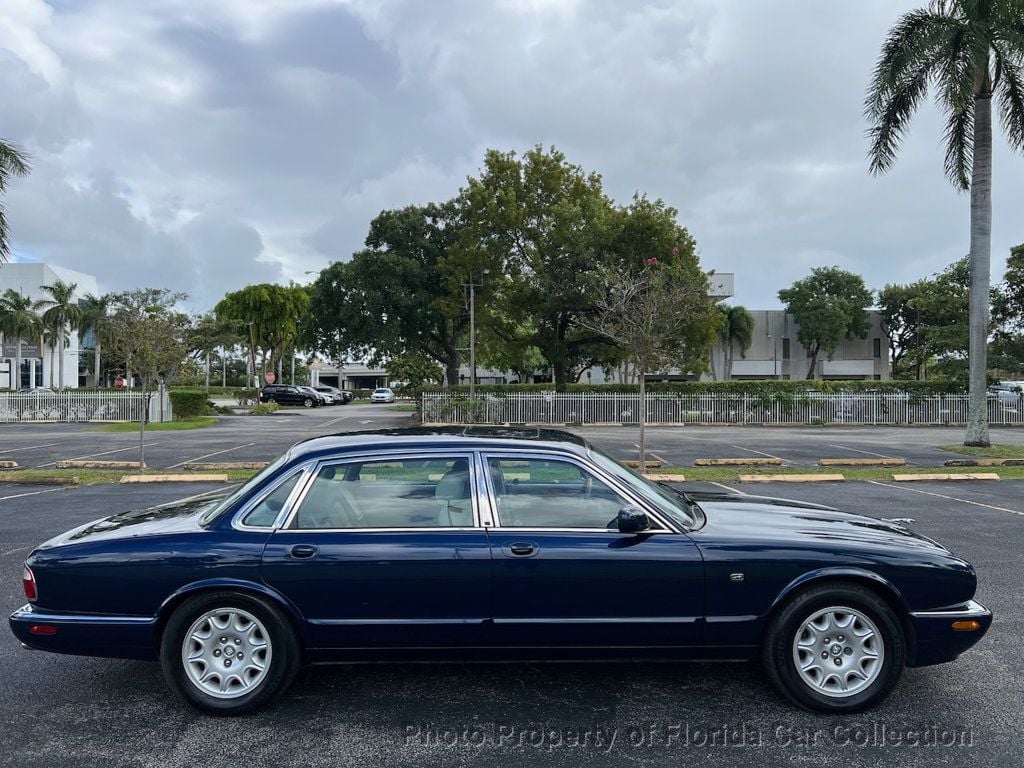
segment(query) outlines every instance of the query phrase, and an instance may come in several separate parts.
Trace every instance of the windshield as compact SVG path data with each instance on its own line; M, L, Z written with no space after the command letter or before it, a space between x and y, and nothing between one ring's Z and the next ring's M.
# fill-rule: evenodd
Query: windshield
M286 452L249 480L241 485L212 508L204 514L200 521L200 525L206 525L264 481L267 477L278 469L288 459L288 452Z
M658 509L671 517L677 522L687 528L692 528L697 521L684 498L668 489L654 483L595 448L590 446L590 455L601 468L623 481Z

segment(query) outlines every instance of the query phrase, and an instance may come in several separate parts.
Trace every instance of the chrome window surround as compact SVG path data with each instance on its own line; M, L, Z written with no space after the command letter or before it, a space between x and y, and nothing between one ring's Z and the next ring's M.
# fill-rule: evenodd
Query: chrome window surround
M600 467L584 462L575 454L549 453L530 450L501 449L492 451L482 447L479 451L483 482L487 485L489 499L496 501L496 494L492 482L488 466L490 459L561 461L572 464L588 472L634 505L645 511L652 520L659 528L651 528L641 533L648 534L675 534L679 532L664 520L662 515L641 497L619 481L606 473ZM502 526L494 505L494 529L513 532L597 532L621 535L619 531L608 528L565 527L567 528Z
M475 452L471 450L416 450L410 451L406 449L392 452L380 451L364 454L322 459L313 463L310 475L313 479L307 479L296 486L303 486L298 497L289 497L288 513L279 528L291 532L313 533L396 532L472 531L481 529L481 517L478 490L479 485L476 479L476 459ZM425 459L444 458L465 459L470 466L470 496L473 506L473 526L420 526L396 527L293 528L297 514L316 477L323 467L347 464Z
M281 527L304 486L308 481L309 473L315 462L309 461L295 467L289 472L283 474L269 485L259 494L244 504L232 517L232 527L237 530L247 531L270 532ZM292 478L296 473L301 475L272 524L268 526L257 526L245 525L242 521L246 515L261 503L281 485L288 480Z

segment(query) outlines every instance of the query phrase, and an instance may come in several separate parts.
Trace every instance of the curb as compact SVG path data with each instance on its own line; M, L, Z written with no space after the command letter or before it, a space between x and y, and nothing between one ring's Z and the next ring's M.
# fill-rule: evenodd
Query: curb
M13 469L19 466L17 462L12 460L4 460L0 462L0 469Z
M237 462L196 462L183 464L183 468L188 471L232 470L256 470L263 469L268 466L269 462L247 462L239 461Z
M656 482L685 482L685 476L680 474L656 473L644 473L643 476L649 480Z
M894 474L892 478L894 482L935 481L983 480L990 481L997 481L1001 478L995 473L924 473L922 474Z
M140 467L140 462L136 461L117 461L95 460L63 460L56 463L55 467L59 469L75 468L86 469L135 469L146 468L143 463Z
M656 460L644 460L645 467L657 469L663 467L663 462ZM639 460L623 460L621 463L628 467L635 468L639 468L640 464Z
M194 474L190 475L178 474L153 474L151 475L125 475L120 480L121 484L140 483L185 482L227 482L228 478L227 474Z
M0 475L0 483L8 484L31 485L53 485L76 486L80 483L79 477L75 476L35 476L6 478Z
M1024 466L1024 459L978 458L980 459L952 459L944 461L944 466L949 467L977 467L1006 466Z
M825 473L817 474L790 474L768 475L739 475L739 482L748 483L788 482L793 483L834 482L840 482L845 481L845 476L840 473L829 474Z
M782 458L699 458L694 461L694 466L777 466L782 464Z
M905 466L907 462L904 458L891 457L889 458L823 458L818 461L819 466L848 466L852 467L859 466Z

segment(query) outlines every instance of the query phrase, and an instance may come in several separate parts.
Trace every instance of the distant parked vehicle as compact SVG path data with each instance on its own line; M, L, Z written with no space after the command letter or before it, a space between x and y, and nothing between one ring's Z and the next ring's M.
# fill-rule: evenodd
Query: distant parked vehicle
M1024 381L1002 381L991 388L990 393L996 395L1004 408L1016 408L1024 406Z
M51 394L55 392L52 389L47 387L26 387L19 390L19 393L34 394Z
M317 400L319 405L329 405L333 404L333 399L328 395L318 391L312 387L308 386L298 386L297 388L301 391L314 396Z
M341 390L342 394L344 398L344 403L350 403L354 398L354 393L349 390Z
M335 405L340 405L349 402L345 398L344 393L340 390L334 387L328 386L318 386L313 388L319 393L326 395L330 398L330 404Z
M285 385L266 385L260 392L260 401L264 403L277 403L283 405L301 405L308 408L320 405L321 401L317 393L310 394L295 386Z
M396 399L394 391L390 388L376 388L371 395L370 400L371 403L394 403Z

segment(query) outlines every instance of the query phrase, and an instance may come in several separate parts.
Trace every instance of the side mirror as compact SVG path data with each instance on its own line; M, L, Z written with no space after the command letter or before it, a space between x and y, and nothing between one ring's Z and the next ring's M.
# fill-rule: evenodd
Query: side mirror
M642 509L632 506L628 506L623 508L619 511L616 519L619 532L624 533L639 533L651 527L650 519Z

